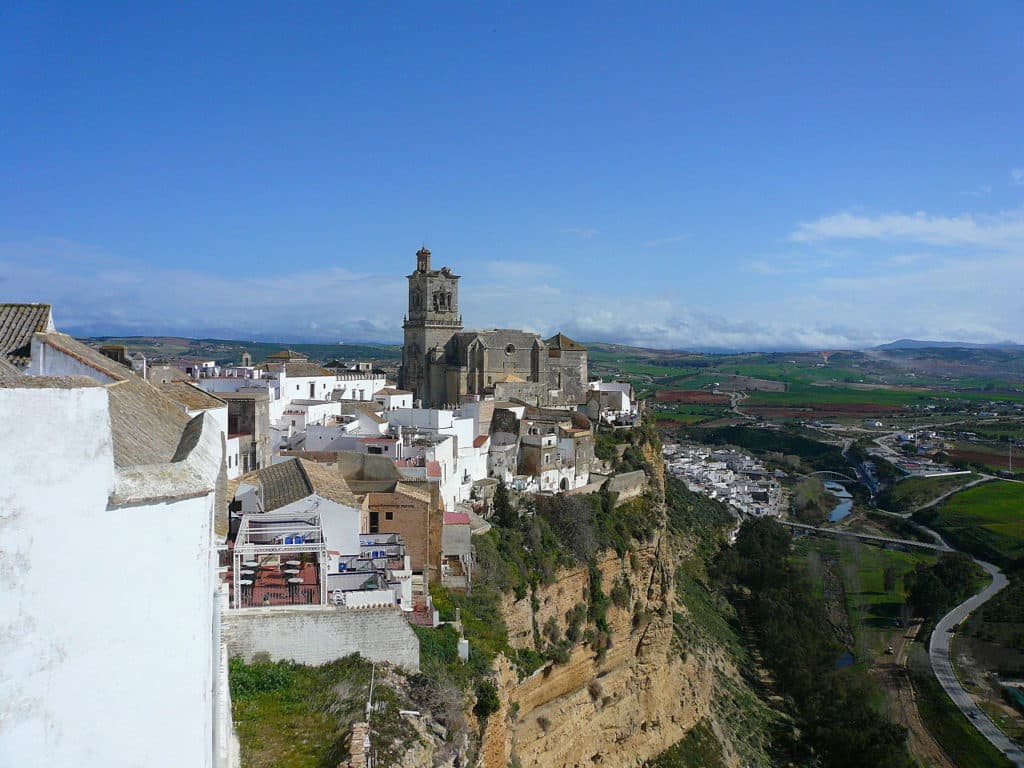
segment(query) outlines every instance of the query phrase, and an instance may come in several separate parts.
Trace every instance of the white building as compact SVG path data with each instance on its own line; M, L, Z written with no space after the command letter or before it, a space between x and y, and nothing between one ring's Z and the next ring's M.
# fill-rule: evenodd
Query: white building
M132 372L62 333L39 333L33 338L29 377L1 376L0 417L17 438L17 449L0 451L0 561L10 565L0 574L0 620L4 641L0 646L0 753L3 764L108 768L112 766L223 766L229 761L231 739L225 651L220 639L219 596L215 542L215 490L223 470L221 430L209 413L192 418Z

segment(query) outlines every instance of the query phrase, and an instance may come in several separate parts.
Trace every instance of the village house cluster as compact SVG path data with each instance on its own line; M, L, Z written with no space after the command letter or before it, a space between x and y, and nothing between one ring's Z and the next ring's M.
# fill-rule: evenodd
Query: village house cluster
M776 475L753 457L732 449L714 449L698 444L664 444L663 449L667 470L674 476L684 481L689 489L726 503L741 515L753 517L781 517L788 504L785 492Z
M0 734L0 753L65 765L77 760L76 745L93 744L110 758L127 752L146 765L168 764L160 724L175 714L175 764L219 767L237 764L226 672L228 655L267 655L318 664L351 652L417 670L419 644L410 624L435 625L428 587L437 580L455 589L470 587L474 568L472 536L488 529L489 502L499 482L528 494L596 491L607 478L593 450L596 427L637 424L641 414L629 384L588 381L586 348L560 333L546 340L522 330L463 331L458 311L457 275L430 269L429 252L421 248L413 275L399 383L365 363L318 362L286 349L255 363L247 352L235 365L213 361L151 360L117 345L96 349L58 331L47 304L0 304L0 409L18 437L19 447L0 456L0 476L18 478L3 509L2 557L12 564L0 601L14 644L0 656L0 695L26 702ZM104 692L102 706L85 705L82 691Z

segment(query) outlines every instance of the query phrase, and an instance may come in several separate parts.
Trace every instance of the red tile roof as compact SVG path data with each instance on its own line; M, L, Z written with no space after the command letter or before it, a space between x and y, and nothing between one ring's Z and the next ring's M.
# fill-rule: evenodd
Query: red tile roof
M470 525L470 520L469 515L465 513L445 511L443 517L443 524L448 525Z
M442 477L441 464L437 461L427 461L427 477L440 478Z
M483 446L485 442L489 439L489 435L482 435L475 438L473 444L473 448L479 448Z

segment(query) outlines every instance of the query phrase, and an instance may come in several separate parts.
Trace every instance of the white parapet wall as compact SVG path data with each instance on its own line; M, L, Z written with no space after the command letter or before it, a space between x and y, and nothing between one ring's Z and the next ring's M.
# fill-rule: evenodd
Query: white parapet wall
M356 652L372 662L388 662L414 672L419 671L419 642L412 628L397 608L341 608L330 606L303 606L291 608L257 608L233 610L224 616L224 635L231 657L239 656L249 663L258 654L266 654L272 661L289 660L308 665L321 665Z

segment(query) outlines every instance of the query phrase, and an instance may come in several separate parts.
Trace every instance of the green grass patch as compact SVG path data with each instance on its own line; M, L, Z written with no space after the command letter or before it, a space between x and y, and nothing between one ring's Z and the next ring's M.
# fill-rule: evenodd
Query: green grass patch
M890 489L881 494L878 500L879 506L892 512L906 512L911 511L938 498L943 495L978 479L979 475L973 473L969 475L961 475L945 477L909 477L898 482Z
M645 763L646 768L726 768L727 764L724 759L721 747L707 721L699 721L687 734L683 739L655 758Z
M363 719L370 684L371 664L356 654L318 667L305 666L289 662L255 662L249 665L236 657L230 661L229 674L234 720L241 747L242 765L246 768L333 768L347 758L351 724ZM373 747L377 752L379 766L398 765L404 749L415 739L401 721L398 710L409 706L395 691L383 684L374 688L375 702Z
M995 481L977 486L955 494L935 507L914 514L915 519L936 529L957 547L979 557L1013 569L1019 568L1024 557L1024 484L1002 481Z

